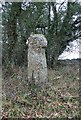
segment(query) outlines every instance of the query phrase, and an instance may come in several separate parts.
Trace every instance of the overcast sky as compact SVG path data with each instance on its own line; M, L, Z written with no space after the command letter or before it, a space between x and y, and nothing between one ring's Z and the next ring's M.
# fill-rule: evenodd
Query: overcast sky
M80 50L81 44L80 44L78 39L78 42L76 40L72 42L71 41L72 45L70 49L67 53L66 49L59 57L59 59L72 59L81 58L81 48ZM68 46L67 45L67 47L68 47Z

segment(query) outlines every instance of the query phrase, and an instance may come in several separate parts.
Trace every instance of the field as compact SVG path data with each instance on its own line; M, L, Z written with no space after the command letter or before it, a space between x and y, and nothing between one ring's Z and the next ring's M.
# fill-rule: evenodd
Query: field
M36 86L35 85L29 86L27 80L27 68L23 67L16 67L16 65L13 69L13 75L8 77L9 76L5 77L5 70L3 70L3 83L2 81L3 87L3 109L2 114L4 118L45 118L70 118L68 119L74 118L78 118L80 114L79 113L79 93L78 95L79 87L79 63L76 61L68 61L60 63L52 69L48 69L48 77L49 81L48 82L44 88L40 89Z

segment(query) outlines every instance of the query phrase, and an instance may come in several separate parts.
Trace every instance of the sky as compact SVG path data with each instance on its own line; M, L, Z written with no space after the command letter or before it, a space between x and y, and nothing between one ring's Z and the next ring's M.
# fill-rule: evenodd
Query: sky
M74 59L81 58L81 51L80 53L81 49L80 48L81 46L79 42L79 39L77 43L76 39L75 41L71 42L72 45L68 52L66 50L60 55L58 59L64 59L62 60L67 59ZM68 47L68 46L67 45L67 47ZM66 49L67 49L67 48L66 47Z

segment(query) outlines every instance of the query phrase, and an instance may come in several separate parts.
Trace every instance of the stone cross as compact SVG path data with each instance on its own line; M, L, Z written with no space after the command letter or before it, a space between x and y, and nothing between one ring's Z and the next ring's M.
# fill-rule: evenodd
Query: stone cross
M27 44L28 42L28 81L32 82L33 79L36 85L37 83L37 85L40 84L41 86L41 83L45 83L47 80L47 66L46 62L45 49L47 46L47 41L44 35L40 34L31 34L29 38L28 39Z

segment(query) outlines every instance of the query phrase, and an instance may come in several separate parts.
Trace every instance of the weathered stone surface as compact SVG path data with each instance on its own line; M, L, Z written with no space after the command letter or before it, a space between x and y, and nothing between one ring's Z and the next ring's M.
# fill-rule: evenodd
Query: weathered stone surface
M47 46L47 41L45 37L43 36L45 35L39 34L32 34L34 35L30 35L30 37L28 39L28 80L31 82L33 79L35 82L35 84L45 83L47 80L47 67L45 53L45 49Z

